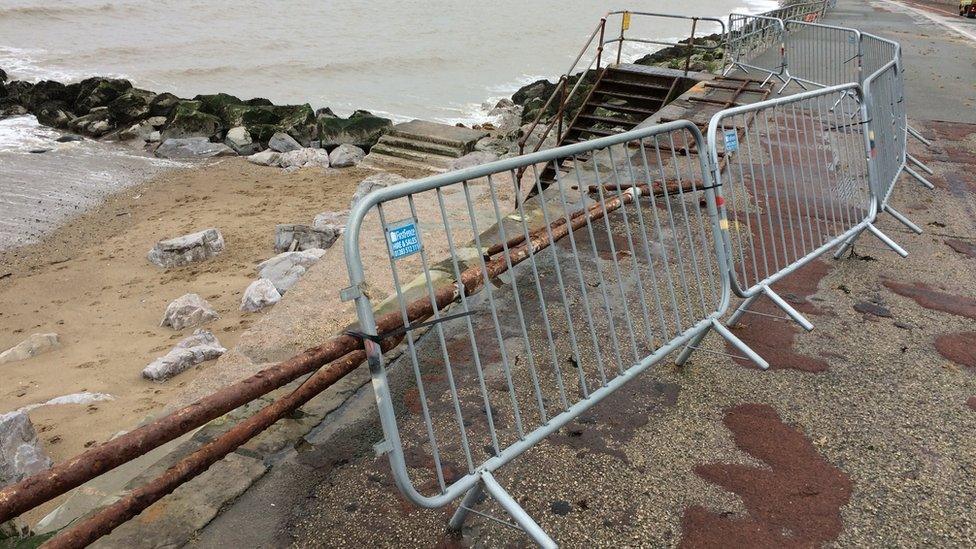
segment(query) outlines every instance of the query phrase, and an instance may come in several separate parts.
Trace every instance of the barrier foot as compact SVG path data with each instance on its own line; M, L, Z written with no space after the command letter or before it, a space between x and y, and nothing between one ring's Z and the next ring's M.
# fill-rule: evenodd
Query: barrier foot
M903 170L915 179L924 186L931 190L935 189L935 186L921 175L915 171L910 168L906 165Z
M757 293L745 299L736 309L732 315L731 315L726 324L728 326L735 326L751 305L761 294Z
M465 494L460 505L448 523L448 530L459 532L461 531L465 520L470 513L471 509L480 501L484 492L483 485L479 482Z
M832 257L836 260L841 259L844 253L852 246L854 242L860 235L864 229L862 228L855 233L842 243L834 253Z
M499 485L490 472L484 471L481 475L481 480L484 488L516 522L522 529L538 546L549 549L554 549L559 547L507 492Z
M907 130L909 134L927 146L932 148L932 142L923 136L916 130L910 126L907 126Z
M873 225L872 223L867 224L867 229L886 245L903 258L908 256L908 252L901 247Z
M704 338L712 328L711 324L704 327L697 335L692 338L684 348L674 362L678 367L682 367L687 361L691 355L698 347Z
M767 286L763 286L762 291L768 298L788 315L792 319L806 331L812 331L814 327L803 315Z
M737 337L717 320L712 319L712 328L728 342L741 352L763 370L767 370L769 366L768 362L759 355Z
M930 175L934 175L934 171L929 167L913 156L906 153L907 160L911 162L917 166L923 171Z
M922 234L923 230L899 212L893 208L887 205L883 206L883 210L893 216L897 220L908 228L908 229L917 234Z

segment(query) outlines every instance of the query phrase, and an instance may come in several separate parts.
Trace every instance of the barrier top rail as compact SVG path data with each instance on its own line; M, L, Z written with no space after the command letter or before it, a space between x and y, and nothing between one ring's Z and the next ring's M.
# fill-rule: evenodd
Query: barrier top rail
M412 503L437 508L468 492L459 521L483 488L504 505L509 499L490 474L571 421L667 355L713 328L762 366L766 364L719 323L731 298L715 195L703 154L696 159L676 152L706 145L699 129L690 121L677 121L391 186L368 195L352 210L344 244L351 289L345 295L355 299L363 333L389 458L398 487ZM526 204L516 203L516 216L501 215L500 194L511 186L497 183L522 168L538 171L539 166L568 159L575 167ZM408 349L392 370L375 342L404 325ZM387 312L377 317L368 295L357 288L377 288L380 280L393 280ZM516 504L505 508L540 544L550 541ZM368 280L362 257L378 253L389 256L389 275L375 272ZM398 381L388 375L388 369L417 391L412 410L397 405ZM428 255L439 250L449 256L436 276ZM415 336L415 328L432 316L426 337ZM526 220L541 215L545 226L531 230ZM607 240L611 253L601 255L599 242ZM375 250L376 242L389 244L384 251Z

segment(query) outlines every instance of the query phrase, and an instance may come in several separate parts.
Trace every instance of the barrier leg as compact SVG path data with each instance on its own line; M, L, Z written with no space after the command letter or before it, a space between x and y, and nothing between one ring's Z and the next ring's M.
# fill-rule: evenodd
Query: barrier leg
M924 186L931 190L935 188L935 186L921 175L910 168L907 165L904 167L904 171L914 178L920 183Z
M759 355L733 334L724 326L716 320L712 319L712 326L714 330L737 349L744 354L759 367L764 370L769 369L769 364Z
M917 166L923 171L930 175L934 175L934 171L929 167L913 156L906 153L907 160L911 162Z
M907 128L908 133L927 146L932 148L932 142L923 136L916 130L909 125Z
M806 331L812 331L814 326L798 311L767 286L764 286L762 290L763 293L789 316Z
M680 367L684 365L699 345L704 338L712 328L712 326L708 325L689 341L676 359L675 364Z
M840 259L843 255L853 244L856 239L860 236L864 229L862 228L842 243L838 248L833 255L833 259Z
M541 547L549 549L554 549L558 546L508 493L501 487L489 472L483 471L481 476L484 489L496 500L535 543Z
M761 294L757 293L745 299L736 309L732 315L731 315L726 324L728 326L735 326L750 306Z
M886 245L901 256L904 257L908 257L908 252L902 248L881 231L874 226L872 223L867 224L867 229Z
M460 505L448 523L448 530L460 532L463 526L465 520L469 514L471 509L479 502L484 492L483 485L479 482L466 493Z
M923 230L899 212L893 208L888 205L883 206L883 211L885 211L891 215L897 220L907 227L908 229L917 234L922 234Z

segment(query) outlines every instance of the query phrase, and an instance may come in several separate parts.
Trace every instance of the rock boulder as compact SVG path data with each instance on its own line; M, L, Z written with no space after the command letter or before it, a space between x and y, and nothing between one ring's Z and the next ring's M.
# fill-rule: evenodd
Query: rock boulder
M60 347L60 342L58 334L54 333L34 333L25 340L13 347L0 353L0 364L25 360L46 352L54 350Z
M32 475L49 468L53 463L44 451L39 441L35 430L27 414L21 410L0 415L0 487L16 483Z
M224 248L224 240L219 230L215 228L210 228L202 231L170 239L159 241L147 255L148 260L155 265L165 268L170 268L182 266L214 257L222 252Z
M282 168L300 168L319 167L328 168L330 165L329 155L324 149L302 148L297 150L281 153L276 164Z
M251 163L263 166L276 166L280 156L282 154L271 150L266 150L247 157L247 161Z
M393 126L390 119L375 116L367 111L356 111L346 120L327 113L322 113L316 118L317 134L322 147L330 148L345 144L351 144L367 151Z
M292 137L286 133L282 132L277 132L272 136L268 142L269 149L281 153L285 153L302 149L302 145Z
M312 249L298 252L285 252L263 262L257 266L259 277L270 280L281 295L295 285L308 268L317 263L325 253L325 249Z
M330 162L331 166L336 168L351 167L356 165L364 159L365 153L362 149L354 145L348 144L341 144L329 153Z
M326 227L321 229L299 224L278 224L275 230L275 243L274 247L276 252L297 251L304 251L314 249L329 249L338 238L340 233L333 228Z
M193 137L189 138L166 138L155 151L156 155L163 158L174 159L205 158L232 156L236 154L234 150L222 143L214 143L205 137Z
M260 278L249 285L244 294L240 307L241 311L248 312L255 312L276 303L281 300L281 295L270 280L264 278Z
M238 126L230 129L225 137L224 144L231 148L237 153L241 155L249 155L254 152L257 147L253 142L252 138L246 128L242 126Z
M182 372L191 367L208 360L216 359L227 351L209 330L197 329L193 335L181 341L168 353L162 357L158 358L144 368L142 373L143 377L155 381L164 381Z
M376 190L407 181L407 179L399 175L391 173L384 172L378 174L372 175L362 180L358 185L349 206L350 210L364 197L368 194Z
M207 301L197 294L193 293L188 293L175 300L168 305L160 324L161 327L170 327L177 331L189 327L197 326L218 319L219 315Z

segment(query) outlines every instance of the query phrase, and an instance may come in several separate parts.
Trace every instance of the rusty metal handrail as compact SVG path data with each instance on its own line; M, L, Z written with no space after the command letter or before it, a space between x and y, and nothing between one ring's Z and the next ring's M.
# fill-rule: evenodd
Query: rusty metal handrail
M689 72L691 56L695 50L713 51L722 48L722 40L711 46L694 44L698 21L708 21L719 24L721 30L720 35L725 36L725 22L719 18L690 16L650 12L617 10L609 12L603 16L567 72L558 79L556 87L546 102L539 110L534 120L525 133L518 141L520 155L539 151L554 127L558 125L557 141L561 141L569 127L563 123L567 108L575 96L587 74L594 66L598 74L602 66L602 58L605 47L610 44L617 43L616 65L621 62L623 43L628 42L644 43L672 47L685 45L688 49L685 65L685 73ZM687 20L692 21L691 35L687 40L675 42L636 38L628 38L624 35L630 26L631 16L637 16ZM566 94L566 86L587 50L591 48L597 35L599 35L598 47L592 61L581 71L572 89ZM558 96L559 106L531 151L526 151L526 144ZM621 16L621 31L617 38L605 39L606 22L608 18L617 15ZM520 180L525 170L518 170L517 179Z

